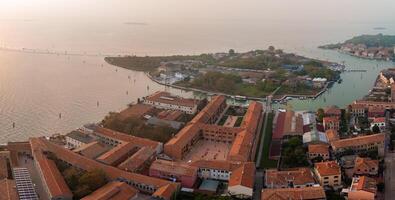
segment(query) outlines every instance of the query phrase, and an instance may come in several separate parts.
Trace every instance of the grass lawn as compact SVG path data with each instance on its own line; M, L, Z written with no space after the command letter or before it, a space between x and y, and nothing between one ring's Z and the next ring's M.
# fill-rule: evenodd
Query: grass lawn
M263 159L262 159L260 164L260 168L276 168L277 166L277 160L273 160L269 159L270 143L271 145L272 135L272 127L274 115L273 113L269 113L268 116L268 120L266 128L266 130L262 130L263 132L264 141L263 154Z

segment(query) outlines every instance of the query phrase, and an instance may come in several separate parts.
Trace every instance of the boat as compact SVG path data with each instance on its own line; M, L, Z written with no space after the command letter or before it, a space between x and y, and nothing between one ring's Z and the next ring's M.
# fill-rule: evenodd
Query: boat
M337 82L340 84L341 82L342 84L342 79L340 78Z
M241 96L237 95L233 97L237 100L247 100L247 97L245 96Z

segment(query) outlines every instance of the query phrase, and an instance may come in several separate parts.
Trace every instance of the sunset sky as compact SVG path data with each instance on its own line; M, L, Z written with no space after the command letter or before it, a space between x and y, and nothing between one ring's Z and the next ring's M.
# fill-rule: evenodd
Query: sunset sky
M128 0L0 0L0 16L1 20L48 20L52 19L59 20L73 20L77 19L84 20L127 20L135 22L157 23L164 22L173 22L189 20L198 22L204 20L224 20L228 21L235 20L268 20L291 21L328 21L377 22L391 22L395 21L392 15L395 9L395 0L242 0Z

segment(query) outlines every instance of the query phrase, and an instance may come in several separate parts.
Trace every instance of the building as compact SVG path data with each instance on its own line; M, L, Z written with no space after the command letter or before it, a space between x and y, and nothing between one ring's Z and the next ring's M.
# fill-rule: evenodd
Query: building
M115 181L107 184L98 189L91 194L81 199L82 200L137 200L138 198L138 190L135 189L127 184L122 182Z
M0 182L0 200L20 200L20 199L17 192L15 180L5 179L1 179Z
M386 109L382 107L370 106L368 109L368 118L372 118L385 117L385 113Z
M341 170L339 165L334 161L328 161L324 162L316 163L314 165L314 171L317 178L321 186L326 187L331 186L329 187L337 188L341 187Z
M376 186L377 184L376 180L365 176L360 176L362 177L355 177L352 179L352 183L350 188L348 192L348 199L351 200L362 200L360 199L369 200L376 200L377 188Z
M333 129L338 131L340 128L340 122L338 117L324 117L323 120L323 125L325 130Z
M323 187L306 187L304 188L285 188L267 189L263 189L261 195L261 200L271 200L275 199L282 200L301 200L299 199L308 200L324 200L326 199L326 195L324 190Z
M325 107L324 110L324 116L327 117L336 117L340 118L341 116L341 109L340 109L336 106L327 106L329 107Z
M309 168L295 168L297 169L293 169L280 171L276 169L269 169L265 171L265 176L264 180L265 180L264 186L267 188L301 188L314 186L316 183L313 174Z
M73 148L77 148L85 144L91 143L92 142L96 139L88 134L84 133L81 131L76 130L69 133L65 135L66 143L67 147L71 149Z
M193 188L194 185L197 179L197 175L198 168L194 166L189 165L185 163L175 162L163 160L159 160L154 161L149 169L149 174L151 177L155 177L168 180L171 181L180 182L182 186L182 187Z
M75 152L79 154L89 158L94 159L101 155L110 149L98 141L95 141L90 143L81 145L81 146L73 150L73 152Z
M371 123L370 124L370 128L373 132L373 127L377 126L378 128L379 126L380 131L381 131L385 130L386 126L386 118L384 117L380 117L376 118L373 118Z
M117 166L118 168L126 171L138 173L148 169L151 164L156 158L156 152L150 147L143 147L140 149L130 157L128 158L123 162Z
M373 160L369 158L366 158L356 157L354 164L354 170L353 168L354 173L352 174L360 176L364 175L369 176L376 176L378 175L379 165L379 161L377 160Z
M330 156L329 151L329 145L325 144L309 144L308 147L308 155L309 159L313 159L319 157L320 157L324 160L329 160Z
M366 115L367 106L366 108L366 106L362 104L358 104L354 102L354 103L349 106L349 110L351 114L355 117L362 117Z
M333 141L331 144L332 148L335 153L340 153L350 149L356 152L363 152L371 150L375 150L377 149L379 157L384 155L385 138L385 134L383 133L379 133L381 134L375 134L371 135L361 136Z
M316 126L314 126L313 130L310 131L303 134L303 142L305 145L314 144L327 144L329 143L325 133L317 130Z
M324 78L316 77L318 78L314 78L312 79L313 87L316 88L321 88L325 87L327 80L328 79Z
M255 163L251 162L244 164L240 167L232 171L231 177L230 178L228 182L228 191L230 194L235 196L239 198L248 198L248 199L252 198L253 194L254 187L255 173L256 168L255 167Z
M334 141L339 140L339 138L338 131L337 131L333 129L328 129L330 130L326 130L325 133L329 143L333 142Z
M195 114L197 111L197 109L199 101L197 100L191 99L187 99L180 97L176 96L172 96L170 93L161 91L159 91L155 93L145 98L144 97L143 103L149 105L151 105L159 109L174 110L178 110L184 112L188 114Z
M179 189L179 184L161 179L156 178L135 173L128 172L109 165L104 164L88 158L73 152L51 142L43 138L31 138L30 140L31 146L36 155L35 160L37 162L41 162L36 159L37 155L41 155L45 152L50 153L60 160L70 165L80 169L88 171L95 169L101 169L105 172L107 176L110 181L118 181L120 180L137 189L141 192L148 194L152 194L153 197L160 198L167 200L176 193ZM51 175L50 172L46 174ZM54 187L57 185L53 185Z
M198 177L202 179L211 179L225 181L229 181L232 171L240 167L241 163L237 162L223 161L216 161L201 160L191 163L191 165L194 166L198 168Z

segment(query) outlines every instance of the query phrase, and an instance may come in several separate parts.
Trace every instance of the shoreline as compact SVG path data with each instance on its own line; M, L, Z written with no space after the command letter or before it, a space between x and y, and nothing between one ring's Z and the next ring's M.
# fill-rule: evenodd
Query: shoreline
M367 60L380 61L384 61L395 62L395 58L392 59L388 57L389 58L381 58L373 57L359 56L352 53L350 53L346 51L344 51L338 48L330 49L332 48L322 48L318 47L321 49L325 50L329 50L338 52L342 54L348 55L353 57Z
M218 94L223 95L229 98L233 98L238 95L232 95L220 92L213 92L205 90L194 88L188 88L171 84L167 84L157 80L151 76L149 72L144 72L145 75L152 81L164 86L170 87L187 91L201 92L209 96L214 96L212 95ZM276 101L279 103L285 100L290 97L293 98L304 98L303 100L311 99L315 99L322 95L322 94L328 90L330 83L327 83L324 88L315 94L308 95L294 94L288 94L280 95L278 96L282 98L271 99L274 101ZM254 100L264 102L268 101L267 100L267 96L265 97L260 97L242 96L245 97L247 101L248 100ZM273 96L276 94L271 94L273 95L269 95L269 96Z

